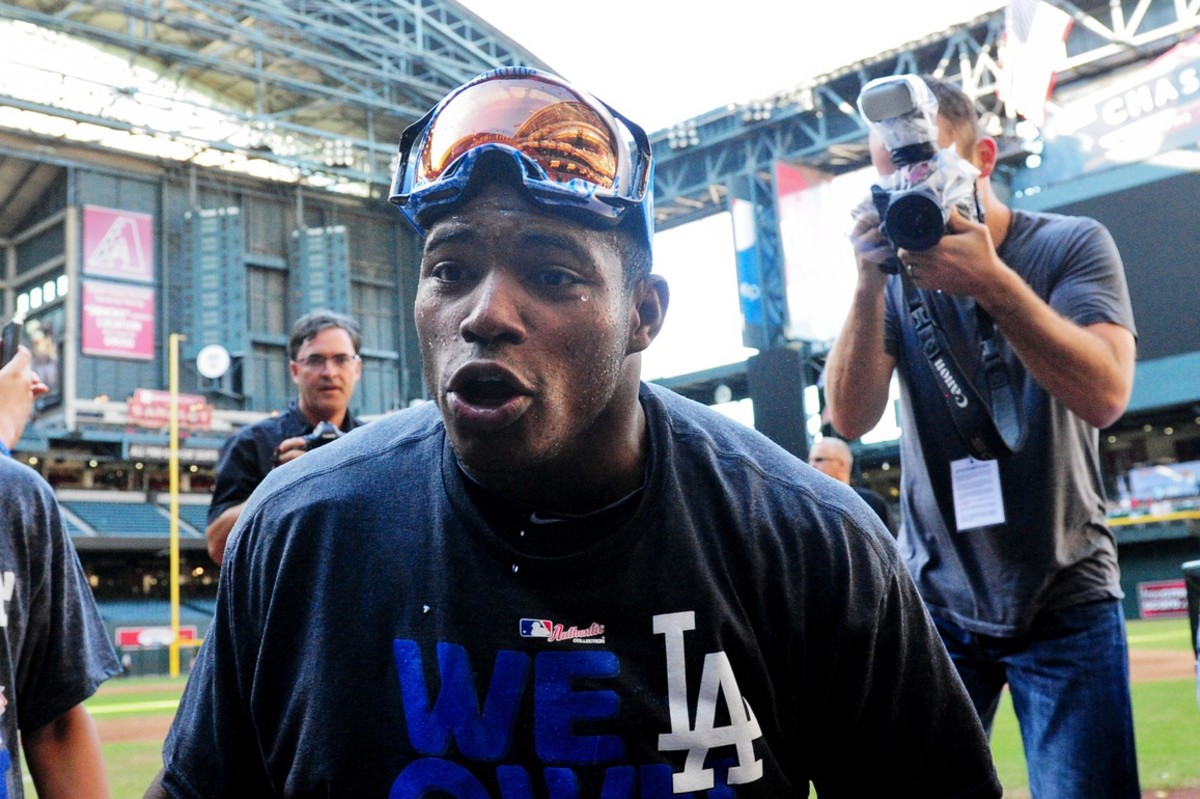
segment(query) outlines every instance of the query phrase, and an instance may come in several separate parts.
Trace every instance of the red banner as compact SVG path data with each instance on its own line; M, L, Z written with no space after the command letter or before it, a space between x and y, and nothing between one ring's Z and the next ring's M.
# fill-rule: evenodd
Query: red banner
M137 389L127 402L129 421L145 427L162 428L169 426L170 412L170 392L146 389ZM213 407L208 404L203 396L187 394L179 394L178 399L178 417L180 426L194 430L206 430L211 427Z
M1183 579L1137 583L1140 618L1188 617L1187 589Z
M140 626L138 627L120 627L116 629L116 643L119 648L139 648L168 646L172 643L173 637L171 626ZM196 625L182 625L179 630L179 642L193 642L197 640L198 632Z
M148 214L86 205L83 210L83 274L147 282L152 282L154 273L153 218Z
M154 359L155 333L155 294L153 288L85 279L82 285L82 351L88 355L147 360Z

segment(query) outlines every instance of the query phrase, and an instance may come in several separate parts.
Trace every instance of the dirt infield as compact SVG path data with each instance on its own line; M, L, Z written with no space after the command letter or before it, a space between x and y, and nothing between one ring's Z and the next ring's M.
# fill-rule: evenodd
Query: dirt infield
M95 721L102 743L119 743L139 741L161 743L165 738L174 714L165 715L143 716L132 718L96 718Z
M1195 657L1189 652L1183 651L1152 650L1131 650L1130 657L1131 680L1135 682L1182 679L1196 677Z

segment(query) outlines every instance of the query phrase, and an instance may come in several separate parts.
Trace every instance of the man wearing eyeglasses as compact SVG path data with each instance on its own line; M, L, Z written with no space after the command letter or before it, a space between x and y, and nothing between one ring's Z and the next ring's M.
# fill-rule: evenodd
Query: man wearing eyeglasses
M651 271L651 154L644 132L596 99L546 73L509 68L486 74L455 91L405 133L392 199L425 242L414 312L431 402L382 419L269 476L245 509L222 576L215 617L164 748L164 772L147 796L450 797L477 799L777 799L810 795L810 783L824 796L999 797L982 728L884 527L849 488L823 477L754 431L669 391L640 382L640 357L661 329L669 300L666 282Z
M313 447L308 437L319 423L328 422L343 433L360 425L350 412L349 405L361 374L361 334L357 322L349 316L321 309L303 316L293 325L288 344L291 376L299 391L298 399L282 414L268 418L242 429L225 443L216 468L216 483L207 518L206 538L210 557L217 563L222 563L227 540L250 495L274 467L295 460Z

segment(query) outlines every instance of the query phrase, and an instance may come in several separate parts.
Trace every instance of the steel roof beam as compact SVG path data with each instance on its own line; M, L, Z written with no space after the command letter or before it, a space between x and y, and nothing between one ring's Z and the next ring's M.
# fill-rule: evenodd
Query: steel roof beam
M158 73L182 78L225 100L228 118L252 128L295 137L295 149L277 154L268 147L254 147L250 156L317 173L387 185L400 131L455 86L486 69L517 64L546 65L452 0L190 0L99 0L57 3L52 0L22 0L0 4L0 16L23 21L95 44L158 62ZM9 105L122 130L145 129L86 112L68 111L32 98ZM325 167L323 150L334 143L354 148L356 169ZM145 131L189 139L185 109L179 130ZM210 143L215 150L239 151L223 141ZM108 88L116 99L121 87Z
M985 111L1001 112L995 96L1000 77L999 52L1004 24L1003 11L997 11L908 45L853 64L758 101L720 108L651 135L656 161L655 199L657 229L664 230L726 209L725 186L733 175L768 171L779 158L801 162L834 174L869 163L865 145L867 130L855 111L855 101L863 85L874 77L911 72L926 72L958 81ZM1159 53L1200 28L1200 0L1118 0L1088 3L1089 9L1061 0L1052 1L1077 19L1067 41L1068 60L1058 74L1059 87Z

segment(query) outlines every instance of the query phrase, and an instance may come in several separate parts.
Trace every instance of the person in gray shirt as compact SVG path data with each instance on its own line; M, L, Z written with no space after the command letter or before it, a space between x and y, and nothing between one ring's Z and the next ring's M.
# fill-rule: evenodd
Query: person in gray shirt
M826 395L834 429L851 439L871 430L885 409L892 372L900 380L901 516L899 547L984 722L989 729L1004 685L1009 686L1022 732L1034 798L1139 797L1126 646L1114 535L1107 526L1098 454L1098 430L1119 419L1131 395L1135 354L1135 328L1120 255L1108 231L1092 219L1009 209L997 196L989 180L997 165L997 142L980 132L974 104L960 89L946 82L925 79L936 98L938 145L953 148L981 172L974 184L984 213L982 223L952 213L946 235L928 250L893 249L880 230L880 215L869 200L858 208L852 236L858 258L858 283L849 315L825 365ZM907 300L914 293L922 299L961 364L979 358L980 308L993 320L1000 352L1028 427L1023 449L995 460L975 460L957 432L940 374L930 364ZM874 134L871 154L883 175L895 168ZM897 256L905 272L885 275L879 264Z

